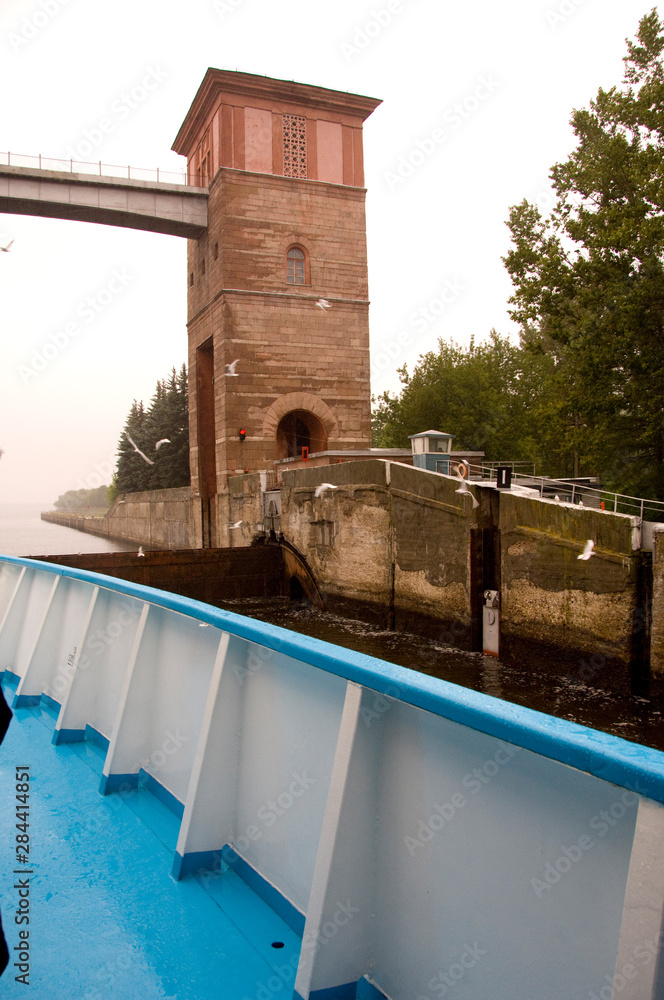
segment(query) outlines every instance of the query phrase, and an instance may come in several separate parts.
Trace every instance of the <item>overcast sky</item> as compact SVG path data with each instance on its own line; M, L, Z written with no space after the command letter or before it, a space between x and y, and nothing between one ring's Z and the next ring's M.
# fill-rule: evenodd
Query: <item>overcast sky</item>
M549 168L573 149L570 112L622 79L626 42L653 4L636 0L377 0L314 0L297 4L255 0L0 0L0 151L67 157L95 148L89 160L175 170L185 163L169 149L207 68L233 69L381 98L384 102L365 123L365 150L373 393L400 390L395 368L436 347L439 337L466 345L471 335L482 341L492 328L517 336L507 312L511 286L501 258L509 250L508 210L524 198L550 206ZM65 490L109 481L118 440L133 398L150 400L156 381L186 361L186 240L111 227L18 216L0 217L0 241L16 241L0 261L0 449L0 502L36 501L48 506ZM44 346L73 321L80 332L36 373ZM112 123L100 143L97 126L104 117Z

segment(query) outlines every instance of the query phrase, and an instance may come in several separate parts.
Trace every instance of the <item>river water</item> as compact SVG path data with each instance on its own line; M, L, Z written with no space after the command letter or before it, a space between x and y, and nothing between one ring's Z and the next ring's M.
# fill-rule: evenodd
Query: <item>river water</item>
M223 602L221 606L234 612L256 618L422 672L498 698L606 732L634 742L664 750L664 726L661 706L647 698L611 694L578 678L556 672L555 663L540 661L506 665L495 657L463 651L413 633L388 631L355 619L345 618L316 609L305 602L293 602L286 598L253 598Z
M0 554L18 556L70 554L136 550L136 544L107 539L41 520L40 515L42 510L52 509L51 504L10 504L0 503Z
M517 665L478 653L464 652L414 633L389 631L355 619L341 617L286 598L254 598L223 603L225 608L450 681L459 685L619 736L625 739L664 750L664 728L661 705L646 698L618 696L556 669L555 663L532 660ZM137 544L114 541L39 520L40 513L48 504L0 505L0 554L23 556L135 550Z

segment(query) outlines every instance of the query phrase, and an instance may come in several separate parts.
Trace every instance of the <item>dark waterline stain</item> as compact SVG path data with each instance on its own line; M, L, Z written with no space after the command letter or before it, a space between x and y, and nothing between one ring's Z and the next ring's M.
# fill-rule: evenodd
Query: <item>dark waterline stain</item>
M613 694L555 669L556 663L540 664L536 662L508 665L492 656L462 651L412 633L385 630L355 619L345 618L314 608L306 602L293 602L287 598L250 598L225 602L223 608L304 634L421 672L497 698L602 731L642 745L664 750L664 729L660 704L645 698Z

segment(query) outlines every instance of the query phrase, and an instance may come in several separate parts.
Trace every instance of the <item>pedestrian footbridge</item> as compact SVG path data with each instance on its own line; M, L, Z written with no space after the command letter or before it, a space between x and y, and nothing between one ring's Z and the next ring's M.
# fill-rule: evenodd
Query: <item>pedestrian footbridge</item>
M6 153L0 153L0 213L28 215L97 223L197 239L207 228L208 193L206 187L188 183L195 178L165 172L91 164Z
M564 1000L620 994L622 1000L661 999L659 959L664 898L664 754L335 646L177 596L104 576L26 559L3 557L0 561L0 671L15 713L0 755L5 773L17 766L30 771L33 911L41 915L31 979L39 996L77 993L79 969L104 974L95 996L217 997L220 981L227 1000L269 1000L273 995L313 1000L429 1000L452 993L459 1000ZM0 877L3 911L11 907L13 874ZM14 845L13 817L2 811L3 843ZM5 996L24 995L7 969ZM11 952L15 927L4 919ZM52 746L45 746L44 725L52 731Z

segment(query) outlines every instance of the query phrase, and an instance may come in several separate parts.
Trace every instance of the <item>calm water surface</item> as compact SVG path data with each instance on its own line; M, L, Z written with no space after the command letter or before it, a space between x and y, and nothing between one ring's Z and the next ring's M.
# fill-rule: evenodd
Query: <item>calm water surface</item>
M48 555L90 552L129 551L136 549L136 544L110 540L40 520L41 511L54 509L50 503L43 504L0 504L0 554L17 556Z

